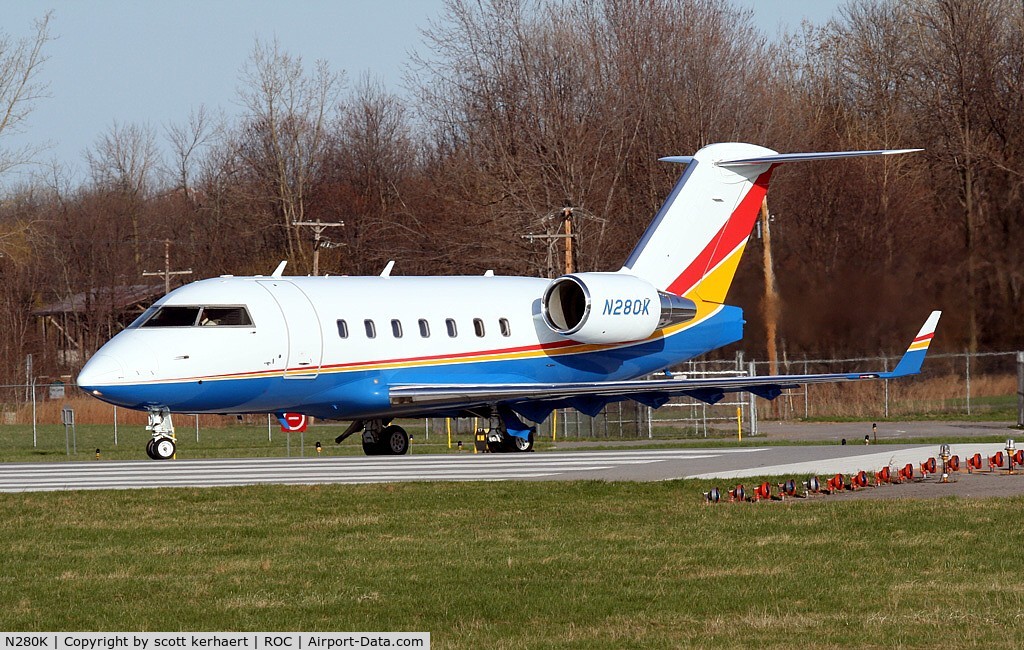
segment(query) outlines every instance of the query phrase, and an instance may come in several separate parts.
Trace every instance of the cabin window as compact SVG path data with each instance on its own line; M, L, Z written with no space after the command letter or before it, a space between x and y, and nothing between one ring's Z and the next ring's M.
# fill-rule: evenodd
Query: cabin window
M457 328L456 323L454 319L448 318L450 319L446 319L446 324L448 335L453 338L457 336Z
M375 338L376 334L375 325L372 319L367 319L364 321L364 325L367 338Z
M396 319L392 319L391 322L392 331L395 338L401 338L403 335L402 326L400 320Z
M190 327L196 324L201 307L191 306L165 306L160 308L147 320L140 326L145 327Z
M430 331L429 322L425 319L419 319L418 324L421 337L426 338L430 337Z
M199 320L200 326L251 326L252 322L247 311L244 307L218 307L208 306L203 308Z
M505 318L499 318L499 325L500 331L502 336L507 337L511 336L511 331L510 324L509 320Z
M349 337L349 333L348 328L346 320L342 319L337 319L337 329L339 337L344 339Z
M485 333L484 323L482 319L476 317L473 321L474 325L474 329L476 336L480 337L484 337Z

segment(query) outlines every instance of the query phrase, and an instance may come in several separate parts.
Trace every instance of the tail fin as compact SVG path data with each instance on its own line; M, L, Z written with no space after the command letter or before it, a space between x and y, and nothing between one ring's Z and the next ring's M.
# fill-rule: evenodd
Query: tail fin
M882 375L883 378L894 378L919 373L929 347L933 338L942 311L932 311L921 329L913 340L893 371Z
M756 145L741 143L720 143L704 147L692 157L667 157L660 160L686 164L686 169L670 195L620 271L646 279L663 291L707 302L723 303L766 194L772 172L777 165L790 162L900 153L919 150L886 150L782 154Z

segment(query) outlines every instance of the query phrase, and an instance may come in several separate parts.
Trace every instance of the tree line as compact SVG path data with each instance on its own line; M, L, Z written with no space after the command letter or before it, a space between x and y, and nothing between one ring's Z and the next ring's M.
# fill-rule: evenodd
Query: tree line
M955 350L1012 349L1024 345L1021 327L1024 157L1024 6L1010 0L850 0L831 21L771 40L754 26L751 14L723 0L452 0L424 32L427 48L408 63L408 96L397 95L366 74L353 79L326 62L306 63L275 41L257 41L239 75L238 116L203 107L167 125L113 123L84 156L86 176L76 181L61 164L38 166L30 181L7 185L0 213L0 383L19 383L26 353L33 354L39 374L68 374L124 324L114 297L120 289L150 281L141 273L164 268L164 241L169 239L173 267L193 269L192 279L223 274L268 274L284 258L293 274L312 272L311 233L295 221L345 222L327 231L319 253L321 274L375 274L394 258L396 274L546 274L561 272L561 247L524 235L553 233L566 207L572 206L577 270L614 270L620 266L673 186L680 169L656 161L660 156L689 154L714 141L748 141L783 152L922 147L919 154L788 166L776 173L769 197L773 254L780 301L779 346L790 357L897 351L933 307L945 310L937 347ZM30 38L0 40L0 178L39 160L40 151L4 149L4 137L44 98L37 78L51 37L46 15ZM747 310L746 353L759 356L765 351L760 239L754 236L729 299ZM72 316L79 359L59 359L44 345L33 311L76 294L85 301Z

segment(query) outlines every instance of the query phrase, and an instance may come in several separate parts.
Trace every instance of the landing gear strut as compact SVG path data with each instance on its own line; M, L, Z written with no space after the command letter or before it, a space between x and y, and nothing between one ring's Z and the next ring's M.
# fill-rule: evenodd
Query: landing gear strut
M528 452L533 450L535 429L532 427L519 429L526 426L513 415L507 413L505 419L498 415L498 409L494 408L489 419L489 427L486 434L488 452L492 453L513 452ZM509 432L510 425L515 425L515 433Z
M409 447L409 436L403 428L397 425L384 426L384 422L380 420L366 421L362 436L362 444L365 455L403 455L408 453Z
M148 456L154 460L166 460L172 458L176 451L176 440L171 415L168 408L149 410L147 429L152 432L152 438L147 442L146 451Z

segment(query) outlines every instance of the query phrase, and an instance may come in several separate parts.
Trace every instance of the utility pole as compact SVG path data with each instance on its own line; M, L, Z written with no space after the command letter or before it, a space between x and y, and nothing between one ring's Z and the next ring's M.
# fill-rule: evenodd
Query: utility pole
M322 222L318 219L315 221L292 222L294 226L299 226L312 227L314 234L313 259L313 275L318 277L319 263L318 265L321 236L324 230L331 227L343 227L345 222Z
M171 242L168 238L164 240L165 256L165 260L164 269L159 271L151 272L143 271L142 276L163 276L165 284L165 294L170 293L170 275L187 275L192 274L193 270L173 271L170 270L169 252Z
M779 309L777 288L774 273L771 245L770 228L770 218L766 197L762 202L760 218L763 247L763 265L765 288L765 298L764 309L769 369L769 374L778 375L777 324ZM773 400L770 405L772 416L779 417L779 405Z
M575 269L574 260L573 240L577 237L571 225L574 208L566 206L560 212L552 212L545 217L545 221L549 222L547 233L542 235L530 233L520 235L520 237L532 243L536 240L544 240L548 242L548 277L553 278L555 273L554 264L554 247L558 239L565 239L565 274L573 273ZM564 233L553 232L550 225L550 218L560 213L564 227Z
M767 348L770 374L774 375L778 374L777 328L778 310L778 295L774 272L772 255L768 207L766 197L762 203L760 214L763 246L763 264L765 287L765 313Z
M574 273L574 257L573 246L574 234L572 228L572 222L573 208L568 206L563 208L562 215L565 231L565 264L566 274Z

